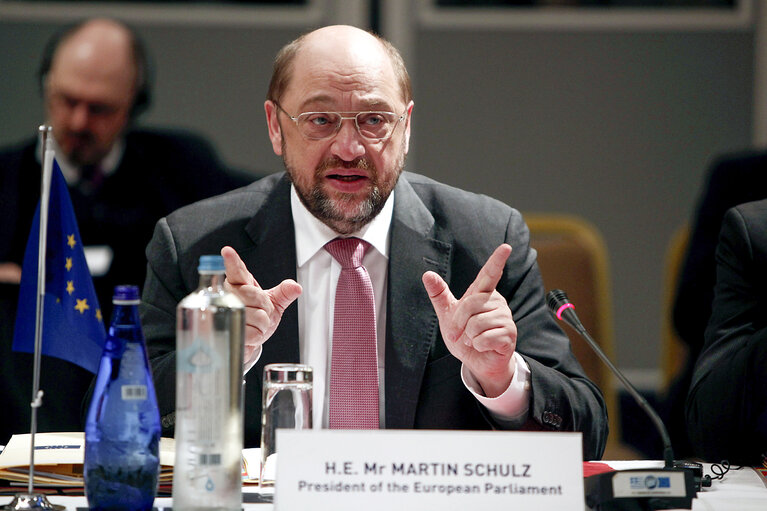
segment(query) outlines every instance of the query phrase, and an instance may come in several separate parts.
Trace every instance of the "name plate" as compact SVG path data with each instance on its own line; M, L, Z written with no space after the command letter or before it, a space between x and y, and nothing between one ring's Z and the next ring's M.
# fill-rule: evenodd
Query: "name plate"
M584 511L584 494L581 433L394 430L366 431L318 430L277 430L278 455L275 486L275 509L282 511L305 509L334 511L345 510L385 511L414 509L444 511L474 509L534 509L538 511Z

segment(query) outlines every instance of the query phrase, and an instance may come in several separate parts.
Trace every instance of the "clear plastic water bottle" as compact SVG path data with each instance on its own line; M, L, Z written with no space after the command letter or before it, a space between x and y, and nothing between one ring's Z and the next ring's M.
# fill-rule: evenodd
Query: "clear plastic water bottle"
M175 432L176 452L173 483L173 508L177 511L200 510L223 510L240 511L242 504L242 475L241 462L243 443L243 394L242 375L245 325L245 307L238 298L224 289L225 271L222 256L201 256L198 268L200 283L198 289L183 299L177 307L177 370Z
M159 411L138 313L139 293L137 286L117 286L113 296L114 309L87 416L85 431L84 477L87 500L91 510L143 511L152 509L157 488L159 468L159 446L161 431Z

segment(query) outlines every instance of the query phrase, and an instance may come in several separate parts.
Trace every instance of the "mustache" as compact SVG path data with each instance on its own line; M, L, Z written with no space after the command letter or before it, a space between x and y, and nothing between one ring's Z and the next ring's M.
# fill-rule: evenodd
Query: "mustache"
M93 134L89 131L66 131L65 136L79 140L84 141L90 141L95 138Z
M331 157L321 162L316 169L316 175L320 176L322 174L327 170L331 168L357 169L364 170L372 170L375 174L375 165L367 158L363 157L359 157L351 161L344 161L337 157Z

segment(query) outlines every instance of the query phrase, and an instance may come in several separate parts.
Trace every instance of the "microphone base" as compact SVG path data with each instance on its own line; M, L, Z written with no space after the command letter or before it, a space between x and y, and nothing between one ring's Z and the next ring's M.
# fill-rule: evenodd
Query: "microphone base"
M586 505L593 511L648 511L672 509L692 509L692 500L696 495L696 482L692 471L679 468L666 468L662 469L641 469L623 470L598 474L586 477L584 481Z

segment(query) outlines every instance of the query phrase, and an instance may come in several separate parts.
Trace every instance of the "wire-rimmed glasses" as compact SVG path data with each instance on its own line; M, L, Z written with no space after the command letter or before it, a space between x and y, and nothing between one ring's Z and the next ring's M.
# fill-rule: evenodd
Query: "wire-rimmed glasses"
M275 105L292 120L296 123L299 132L306 138L312 140L323 140L333 136L340 130L343 119L353 120L358 133L366 139L378 142L390 138L396 127L407 115L407 110L400 115L393 112L379 111L345 112L304 112L295 117L286 112L275 100Z

